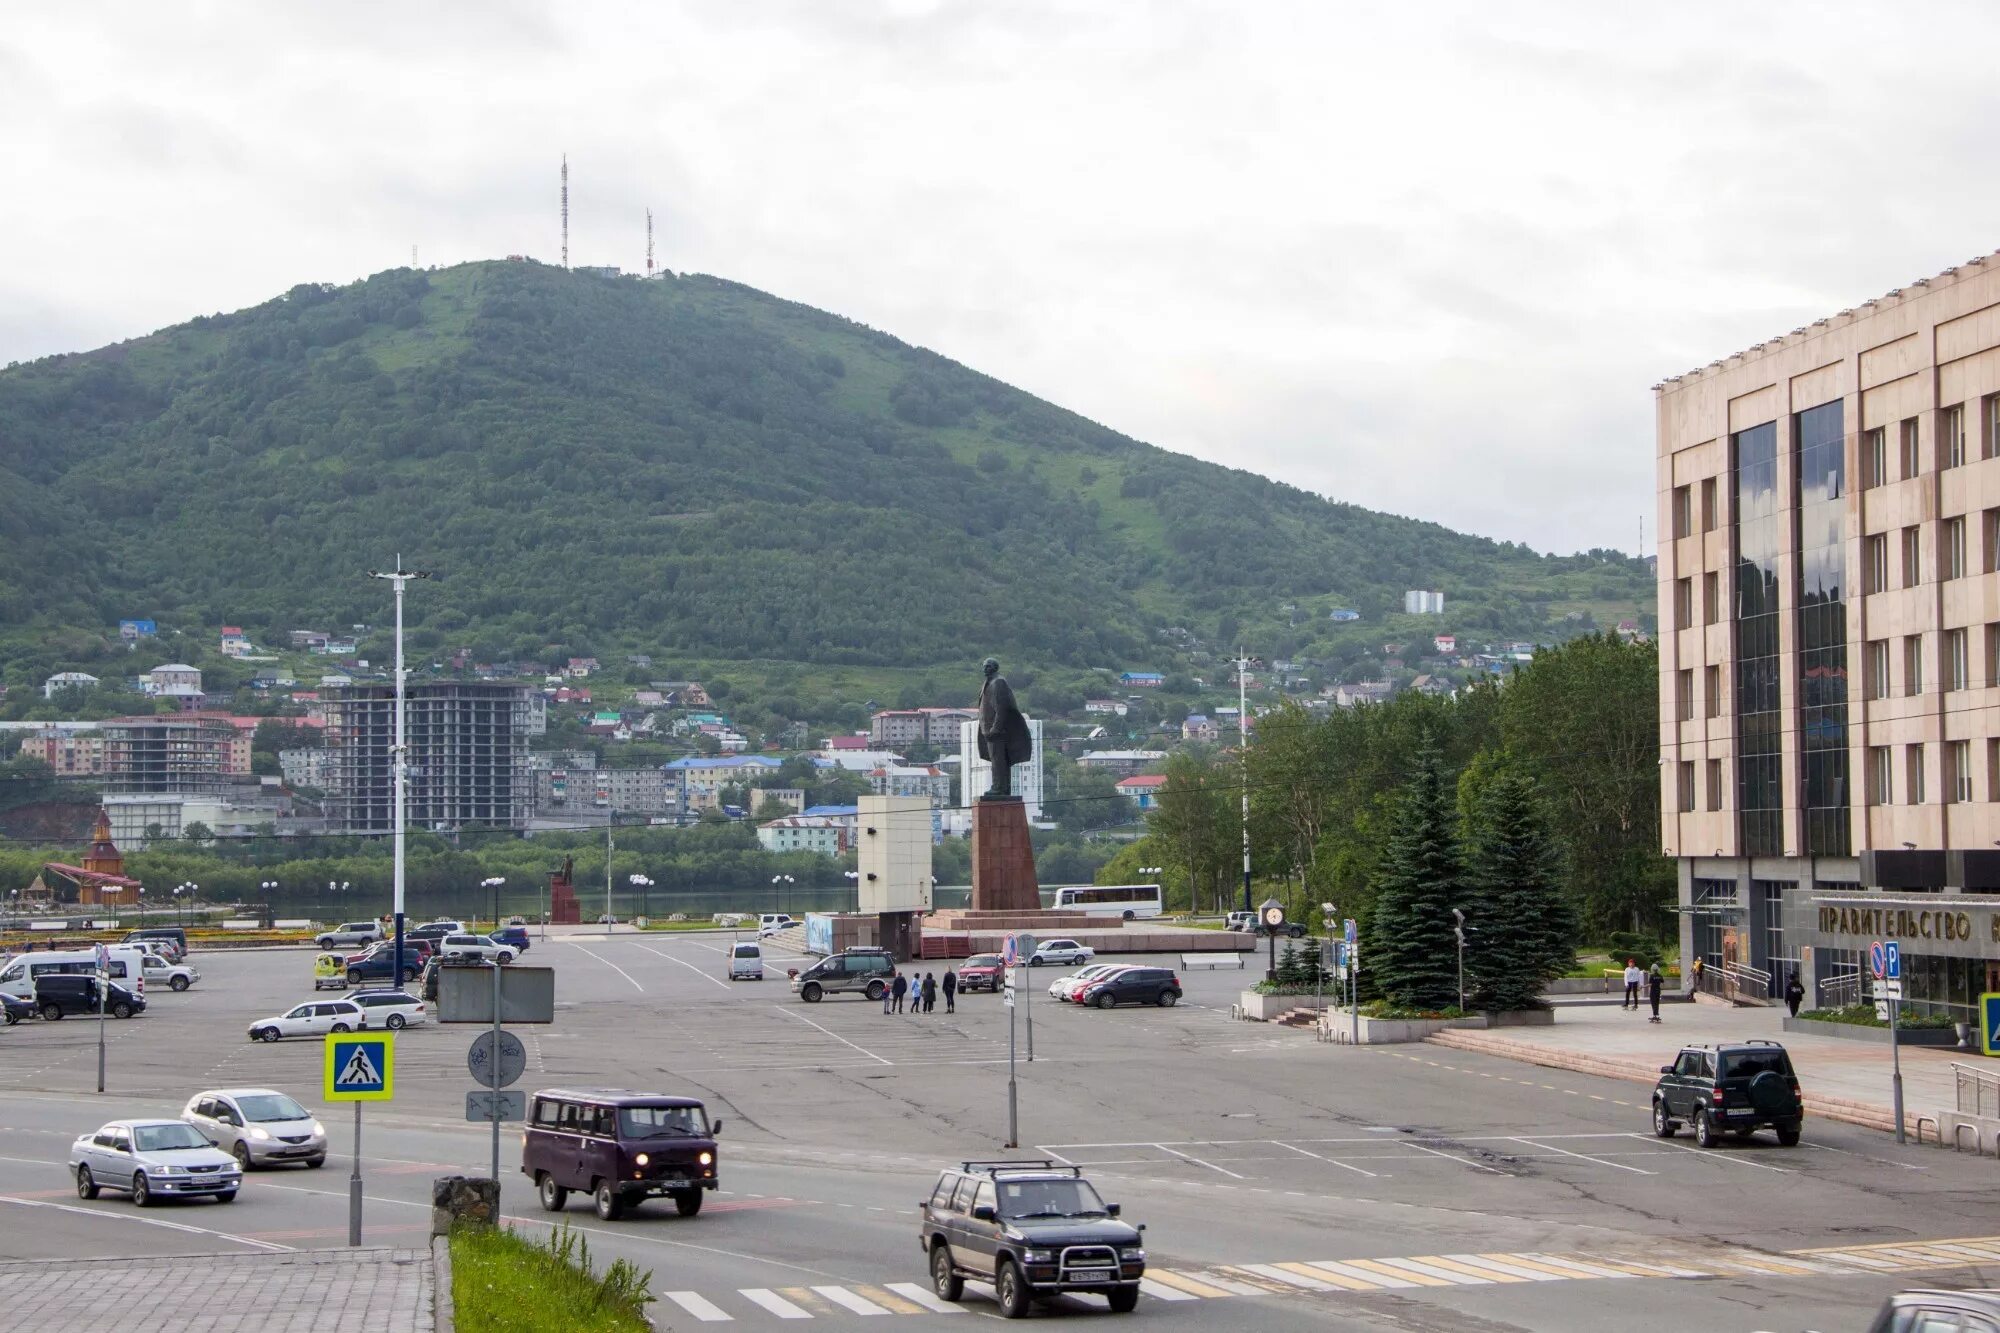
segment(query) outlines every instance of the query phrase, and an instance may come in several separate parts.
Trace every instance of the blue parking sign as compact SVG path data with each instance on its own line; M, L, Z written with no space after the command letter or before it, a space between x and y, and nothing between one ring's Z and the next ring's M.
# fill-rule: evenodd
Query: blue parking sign
M1900 980L1900 943L1895 940L1884 941L1886 971L1885 980Z
M2000 1056L2000 993L1988 992L1979 996L1979 1009L1981 1020L1981 1048L1984 1055L1991 1056Z

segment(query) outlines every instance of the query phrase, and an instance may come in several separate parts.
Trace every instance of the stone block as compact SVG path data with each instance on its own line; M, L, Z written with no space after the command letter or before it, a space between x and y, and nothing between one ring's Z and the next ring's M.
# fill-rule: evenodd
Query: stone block
M432 1191L432 1235L447 1235L455 1225L492 1226L499 1217L499 1182L488 1178L458 1176L434 1177Z
M971 906L974 911L1039 911L1042 907L1024 803L1018 798L981 799L973 804L973 877Z

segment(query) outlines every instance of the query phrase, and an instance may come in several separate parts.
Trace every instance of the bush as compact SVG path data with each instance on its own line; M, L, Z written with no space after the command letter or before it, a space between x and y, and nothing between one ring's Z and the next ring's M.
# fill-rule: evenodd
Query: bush
M1885 1029L1889 1026L1887 1021L1878 1017L1872 1004L1863 1003L1839 1008L1804 1010L1798 1016L1803 1019ZM1931 1030L1951 1028L1956 1020L1947 1015L1915 1013L1905 1009L1898 1017L1898 1027Z
M1360 1012L1364 1017L1400 1021L1432 1021L1465 1017L1465 1013L1454 1006L1437 1009L1403 1007L1385 999L1365 1003L1360 1006Z
M1647 969L1664 958L1664 946L1660 941L1632 932L1614 932L1606 937L1605 947L1611 956L1613 965L1622 967L1627 959L1635 960L1642 969Z

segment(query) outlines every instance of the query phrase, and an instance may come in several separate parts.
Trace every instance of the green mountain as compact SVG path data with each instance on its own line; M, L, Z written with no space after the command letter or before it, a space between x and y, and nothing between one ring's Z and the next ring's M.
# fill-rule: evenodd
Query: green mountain
M1392 634L1405 588L1445 589L1448 615L1422 624L1484 636L1527 637L1651 604L1651 575L1614 552L1558 558L1355 507L1137 442L948 360L835 316L711 277L611 278L528 263L482 262L434 272L393 270L345 287L303 285L252 309L206 317L118 345L0 371L0 654L9 684L31 686L126 617L150 617L208 641L224 622L279 644L286 629L385 622L386 592L363 575L396 557L440 575L410 606L420 653L465 645L483 659L648 651L674 661L773 660L852 665L965 664L992 650L1027 664L1171 669L1191 642L1227 648L1242 634L1275 654L1307 655ZM1358 627L1328 621L1335 606L1362 611Z

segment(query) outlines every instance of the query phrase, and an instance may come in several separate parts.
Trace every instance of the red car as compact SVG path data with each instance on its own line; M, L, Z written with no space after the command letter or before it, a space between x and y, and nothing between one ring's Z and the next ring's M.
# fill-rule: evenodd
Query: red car
M405 936L404 949L406 966L412 962L419 967L435 952L435 941ZM358 954L346 956L345 963L350 966L358 964L379 953L385 955L393 951L394 946L393 939L372 945Z
M1086 968L1080 977L1072 980L1061 997L1065 1002L1081 1002L1084 992L1096 985L1136 966L1129 964L1114 964L1098 968Z
M1004 983L1004 963L999 954L980 954L971 956L958 968L958 989L961 993L981 989L991 992L999 990Z

